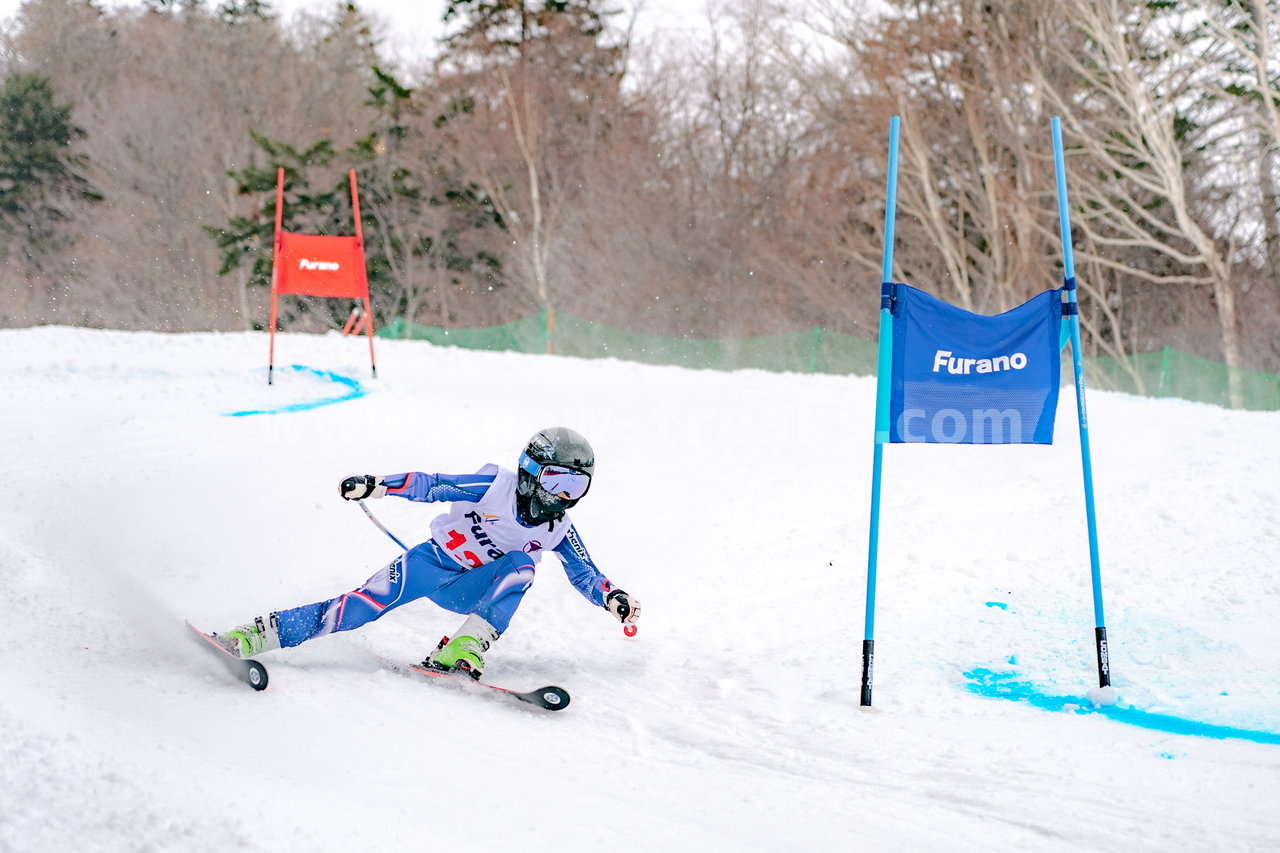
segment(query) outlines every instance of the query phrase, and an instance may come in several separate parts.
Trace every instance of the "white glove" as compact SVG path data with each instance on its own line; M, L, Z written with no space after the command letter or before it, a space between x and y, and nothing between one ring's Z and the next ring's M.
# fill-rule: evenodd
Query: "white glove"
M345 478L340 485L340 496L346 500L362 500L368 498L382 498L386 493L386 487L381 478L374 475L357 475Z
M630 597L624 590L614 589L607 596L605 600L605 606L623 625L633 625L638 621L641 611L639 601Z

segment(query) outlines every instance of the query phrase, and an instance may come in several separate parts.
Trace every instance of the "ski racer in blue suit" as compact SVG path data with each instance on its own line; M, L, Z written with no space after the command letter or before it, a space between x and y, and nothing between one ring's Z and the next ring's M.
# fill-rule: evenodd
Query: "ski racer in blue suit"
M483 654L504 633L534 579L535 567L544 552L555 551L572 585L592 604L605 608L626 626L634 625L640 614L639 602L613 585L594 563L566 512L587 493L594 471L594 453L584 437L565 427L542 429L528 443L514 472L489 463L474 474L454 475L413 472L385 476L357 475L341 481L340 494L349 501L393 495L417 502L449 502L451 507L431 522L432 537L402 554L356 589L328 600L279 611L214 636L225 648L245 658L283 647L292 647L319 636L361 627L405 603L424 597L467 618L452 639L444 637L424 663L436 669L459 670L479 678L485 666Z

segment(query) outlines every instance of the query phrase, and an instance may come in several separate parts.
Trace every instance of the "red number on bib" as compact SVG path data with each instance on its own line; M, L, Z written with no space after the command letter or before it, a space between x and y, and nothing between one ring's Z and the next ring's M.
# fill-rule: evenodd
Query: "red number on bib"
M466 543L467 539L463 534L455 530L450 530L449 534L451 538L445 544L445 548L450 551L454 551ZM463 551L460 556L467 561L473 568L483 565L481 558L471 551Z

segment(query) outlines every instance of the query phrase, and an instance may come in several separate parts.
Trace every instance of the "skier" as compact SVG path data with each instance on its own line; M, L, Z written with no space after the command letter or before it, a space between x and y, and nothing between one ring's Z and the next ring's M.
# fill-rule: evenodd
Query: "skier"
M501 636L533 581L536 564L546 550L555 550L571 583L592 603L605 608L624 625L633 625L640 616L639 602L611 583L595 565L566 513L588 492L594 470L594 452L584 436L566 427L547 428L534 435L519 458L518 473L489 463L472 475L408 473L385 476L361 475L348 477L340 483L340 497L352 501L393 495L420 502L451 502L451 508L431 521L432 538L403 553L357 589L325 601L275 612L214 636L231 653L246 658L338 631L355 629L414 599L426 597L447 610L468 615L452 639L444 637L423 663L437 669L462 671L478 679L485 667L483 653Z

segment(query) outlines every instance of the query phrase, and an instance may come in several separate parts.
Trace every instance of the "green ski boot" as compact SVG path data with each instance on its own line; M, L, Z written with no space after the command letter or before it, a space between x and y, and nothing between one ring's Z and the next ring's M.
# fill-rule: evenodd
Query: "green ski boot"
M452 639L446 636L442 639L435 650L429 655L424 663L434 669L463 672L475 679L479 679L485 667L483 653L489 649L492 642L498 638L499 634L487 621L471 613Z
M242 658L250 658L281 647L277 627L277 614L271 613L267 618L256 617L253 622L230 629L214 635L214 639L232 654Z

